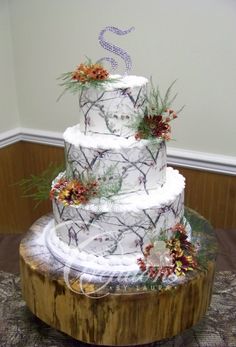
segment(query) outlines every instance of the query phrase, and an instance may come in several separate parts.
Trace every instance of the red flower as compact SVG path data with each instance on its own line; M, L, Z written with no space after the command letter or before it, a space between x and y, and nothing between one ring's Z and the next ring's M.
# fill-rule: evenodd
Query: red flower
M145 115L140 124L137 133L134 135L137 140L145 138L153 137L162 138L166 140L170 140L170 136L171 128L169 124L170 118L167 120L161 115L155 115L151 116L149 115Z
M142 118L138 126L137 133L136 131L135 138L136 140L152 138L157 137L157 138L161 138L165 140L170 140L171 138L171 128L169 123L174 119L177 118L177 114L171 109L167 109L165 110L164 110L163 114L147 114ZM154 108L151 112L155 112ZM149 111L145 111L146 113Z

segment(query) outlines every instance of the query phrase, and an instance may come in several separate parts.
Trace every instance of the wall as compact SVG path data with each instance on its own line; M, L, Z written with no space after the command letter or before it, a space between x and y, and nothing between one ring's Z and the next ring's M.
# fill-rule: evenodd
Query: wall
M19 118L17 106L17 100L15 82L14 70L13 59L12 42L9 15L8 0L1 0L0 3L0 133L11 129L19 126Z
M173 128L176 141L171 142L170 146L186 149L232 156L236 154L234 135L236 124L235 110L236 70L236 2L232 0L149 0L145 1L129 0L112 1L108 0L49 0L9 0L10 6L12 31L14 46L14 54L21 123L23 127L49 130L62 132L67 126L78 123L78 110L76 97L67 94L59 103L55 101L61 90L56 79L61 73L72 69L87 56L95 60L107 54L99 45L97 37L100 30L109 24L122 28L133 26L137 29L127 36L119 38L109 32L106 37L111 41L128 50L133 60L133 73L153 77L163 92L174 79L178 79L176 86L179 95L175 107L187 104ZM124 70L120 60L120 72Z

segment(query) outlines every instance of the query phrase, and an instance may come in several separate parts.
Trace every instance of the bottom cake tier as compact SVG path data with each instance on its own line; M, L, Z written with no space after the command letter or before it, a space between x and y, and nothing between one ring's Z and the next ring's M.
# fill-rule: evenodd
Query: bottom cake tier
M65 206L59 201L55 199L53 202L53 210L55 221L55 225L50 227L47 238L47 242L51 252L59 259L61 254L69 254L76 259L87 268L96 269L101 272L104 269L111 271L133 271L138 270L137 259L143 255L148 244L161 240L165 240L170 238L172 233L172 228L178 223L185 223L184 218L184 195L185 179L178 171L168 167L167 172L167 177L165 185L155 190L150 191L148 195L142 192L117 196L111 200L95 200L89 204L76 206ZM188 230L188 238L190 241L190 230Z

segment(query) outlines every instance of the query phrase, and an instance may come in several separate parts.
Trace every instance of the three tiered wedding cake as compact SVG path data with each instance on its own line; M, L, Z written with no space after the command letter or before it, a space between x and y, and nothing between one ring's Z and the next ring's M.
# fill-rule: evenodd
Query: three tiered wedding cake
M185 178L176 170L166 165L166 142L170 137L170 121L177 117L175 112L169 108L168 99L170 89L164 98L161 98L158 90L152 87L147 90L148 80L144 77L111 75L99 64L81 64L75 71L64 75L63 85L69 90L78 94L81 117L79 125L67 128L64 134L66 171L59 174L52 184L51 196L55 221L55 226L48 239L48 245L55 257L69 259L79 269L88 273L107 274L113 275L146 271L148 276L162 277L181 275L195 266L194 249L191 243L191 230L184 216L184 196Z

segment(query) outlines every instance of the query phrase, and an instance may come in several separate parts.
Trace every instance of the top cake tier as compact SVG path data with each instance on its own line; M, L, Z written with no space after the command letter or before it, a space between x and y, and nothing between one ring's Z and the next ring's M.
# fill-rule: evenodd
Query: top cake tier
M80 130L86 135L100 134L120 136L127 138L134 135L136 131L132 127L138 114L139 109L144 105L146 98L146 88L148 81L145 77L110 75L110 81L100 87L96 86L96 87L83 88L80 92L79 98L80 114Z

